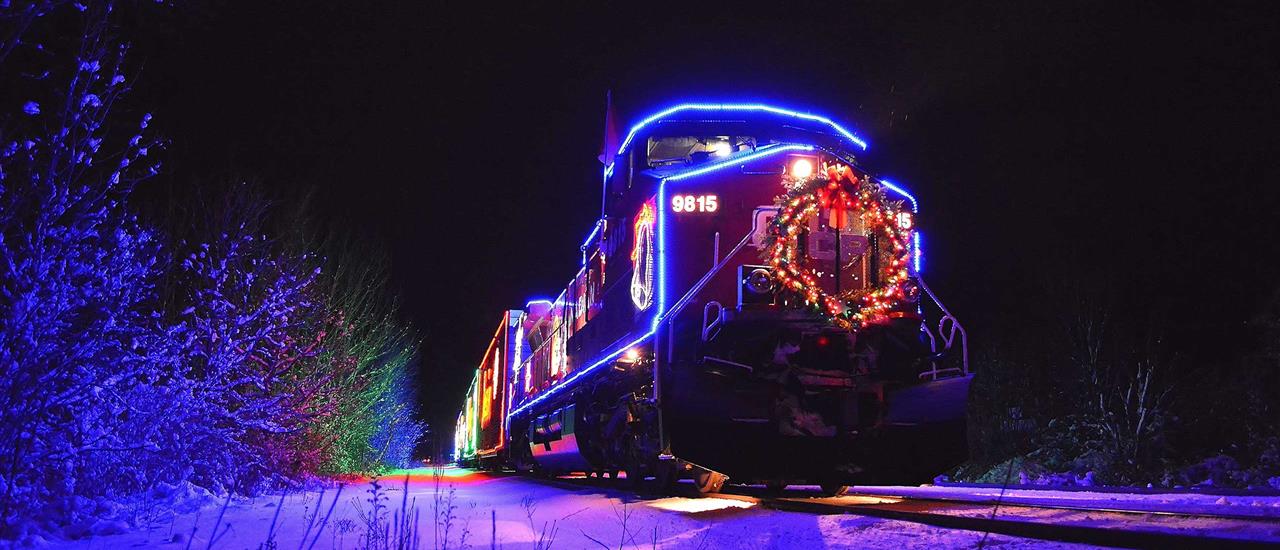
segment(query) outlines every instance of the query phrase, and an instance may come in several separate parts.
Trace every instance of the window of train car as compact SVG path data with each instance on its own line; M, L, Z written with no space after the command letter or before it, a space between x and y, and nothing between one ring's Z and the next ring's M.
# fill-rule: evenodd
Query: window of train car
M647 144L647 167L654 167L697 163L728 155L734 152L755 149L757 140L753 137L735 136L675 136L673 137L649 137Z

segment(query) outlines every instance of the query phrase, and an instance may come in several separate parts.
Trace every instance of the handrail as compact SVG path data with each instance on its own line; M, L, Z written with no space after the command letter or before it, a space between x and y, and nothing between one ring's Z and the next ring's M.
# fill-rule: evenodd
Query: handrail
M930 338L930 346L934 356L931 360L931 370L920 373L919 378L932 377L935 381L939 374L958 370L963 375L969 375L967 332L955 317L937 297L927 284L921 275L917 273L916 278L918 283L943 314L938 323L938 334L936 339L927 324L922 323L922 328ZM937 362L937 339L942 338L944 350L951 350L954 344L957 333L960 337L962 366L960 369L953 368L939 369ZM949 331L947 324L950 320Z
M703 317L702 340L709 341L719 334L719 327L724 321L724 307L718 301L710 300L704 306ZM709 314L713 307L716 309L715 319L709 319Z
M719 263L714 266L679 300L667 311L659 321L658 325L676 316L692 301L693 297L705 287L709 282L712 276L718 273L724 266L728 264L730 259L740 251L750 240L755 231L753 221L753 229L746 234L743 238Z

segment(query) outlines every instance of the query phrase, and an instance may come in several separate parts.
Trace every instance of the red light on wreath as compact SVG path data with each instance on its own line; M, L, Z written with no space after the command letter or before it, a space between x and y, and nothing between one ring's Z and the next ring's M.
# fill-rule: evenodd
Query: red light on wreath
M888 312L904 298L902 285L908 281L905 267L910 261L911 216L903 217L902 203L888 200L881 186L868 178L860 177L848 166L831 165L823 173L804 178L785 178L787 193L777 199L779 213L771 222L763 254L763 260L774 268L770 271L783 294L829 318L835 324L851 331L884 321ZM893 256L880 266L879 287L850 289L835 295L827 293L819 283L820 274L800 246L801 232L815 219L829 219L832 228L846 228L853 219L861 219L869 233L882 235L884 247Z

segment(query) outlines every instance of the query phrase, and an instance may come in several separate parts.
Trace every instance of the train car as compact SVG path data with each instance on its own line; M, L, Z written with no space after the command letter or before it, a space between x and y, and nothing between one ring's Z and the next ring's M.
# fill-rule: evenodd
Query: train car
M458 416L455 428L454 449L453 458L456 463L463 466L476 467L478 463L476 457L477 442L475 420L475 385L479 375L473 377L472 381L465 395L463 406Z
M827 493L840 493L848 483L926 478L965 458L964 411L970 379L965 331L924 282L918 200L904 188L871 174L858 163L867 142L829 118L765 105L680 104L637 121L606 160L601 217L581 246L582 267L555 299L533 301L503 317L515 331L505 403L506 464L519 470L546 473L582 471L666 484L690 476L700 492L715 492L729 479L779 486L799 482L821 485ZM463 417L484 410L486 381L479 375L458 430L472 430Z
M515 336L517 324L522 314L522 310L509 310L504 313L476 369L455 428L455 461L462 465L490 469L497 468L508 462L506 451L508 438L506 423L512 356L519 344Z

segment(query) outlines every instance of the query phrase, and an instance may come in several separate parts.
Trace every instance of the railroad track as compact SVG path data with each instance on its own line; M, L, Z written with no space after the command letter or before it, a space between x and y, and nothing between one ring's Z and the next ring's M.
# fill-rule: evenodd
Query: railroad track
M1222 520L1235 520L1249 522L1275 523L1280 527L1280 517L1244 506L1238 507L1252 513L1201 513L1185 510L1176 511L1154 507L1125 507L1122 502L1107 506L1095 505L1039 502L1035 503L1027 502L1024 497L1009 497L947 496L937 495L933 496L905 495L889 491L883 492L873 491L861 492L850 492L850 495L874 498L893 498L921 502L938 502L971 504L981 506L1020 507L1081 512L1096 512L1168 517L1201 517ZM1037 490L1046 491L1042 488Z
M1144 517L1154 515L1148 512L1078 508L1069 511L1091 513L1088 522L1065 523L1035 518L1019 513L1040 509L1067 510L1058 506L1000 505L996 514L991 514L994 505L922 499L904 499L898 502L862 503L849 503L844 499L782 497L758 499L760 505L779 510L826 514L839 513L859 515L925 524L951 529L994 533L1043 540L1128 548L1275 548L1280 546L1280 524L1252 518L1245 520L1170 513L1165 515L1239 523L1219 529L1202 529L1173 531L1154 526L1142 526L1115 516ZM1257 525L1251 536L1231 536L1240 533L1241 523L1269 523L1273 528ZM1258 540L1257 535L1270 535L1267 540Z
M775 510L818 514L848 514L924 524L949 529L998 534L1041 540L1126 548L1280 548L1280 519L1240 514L1207 514L1054 504L1045 505L936 498L899 497L884 494L862 493L830 498L808 496L802 491L786 491L783 496L769 496L752 487L728 486L716 497L744 501ZM538 479L538 481L580 490L601 490L619 496L639 496L644 499L670 496L626 489L602 480L579 478ZM697 496L692 487L677 487L676 496ZM1179 524L1188 518L1196 519L1194 527ZM1060 516L1076 515L1082 517L1048 517L1056 514Z

